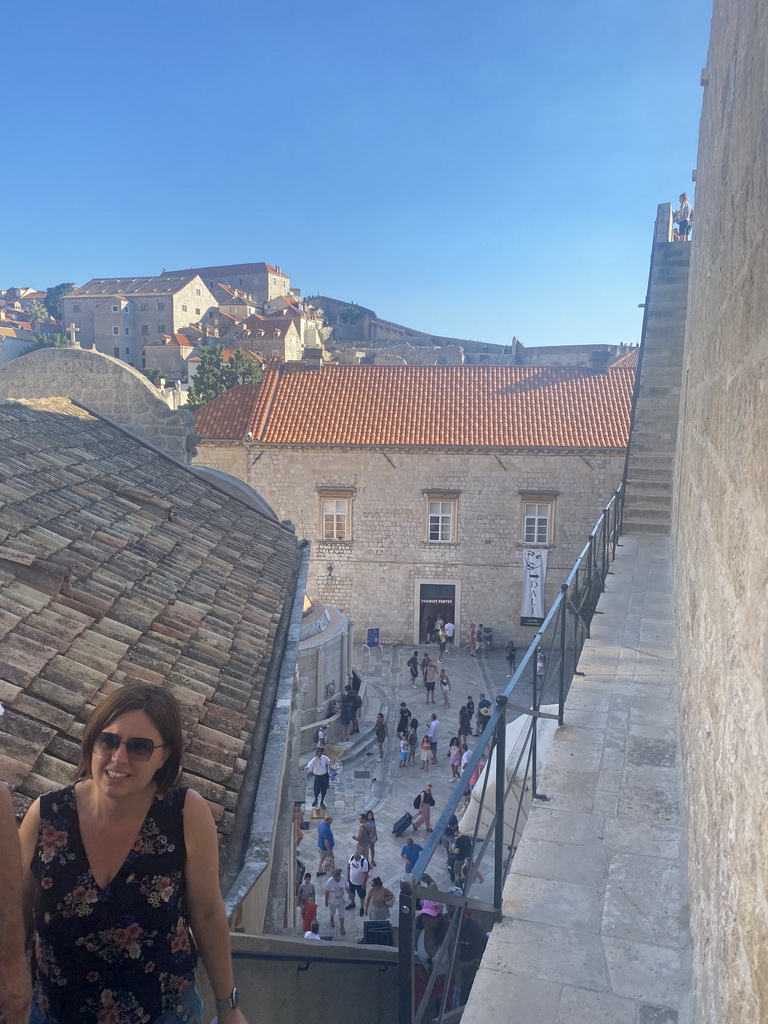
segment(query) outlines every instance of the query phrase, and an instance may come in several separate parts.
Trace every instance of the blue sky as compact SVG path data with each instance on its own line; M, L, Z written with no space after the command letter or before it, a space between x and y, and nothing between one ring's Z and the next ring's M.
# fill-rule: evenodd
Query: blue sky
M0 183L4 199L0 287L85 281L94 276L134 276L191 266L260 261L281 265L304 294L323 293L369 306L384 318L439 334L507 344L514 334L526 345L638 342L655 207L691 188L711 6L701 0L495 0L476 5L449 0L394 0L382 5L350 0L301 0L283 5L225 0L217 6L192 0L33 2L13 19L6 13L3 76L5 125Z

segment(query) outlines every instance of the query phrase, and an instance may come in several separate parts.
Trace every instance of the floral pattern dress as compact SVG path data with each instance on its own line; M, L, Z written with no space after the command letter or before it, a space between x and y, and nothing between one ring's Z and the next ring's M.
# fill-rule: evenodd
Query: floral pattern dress
M40 828L31 867L37 880L34 914L34 952L35 1000L40 1010L62 1024L149 1024L175 1004L193 982L198 956L187 918L184 870L186 852L183 833L183 807L187 789L174 789L154 801L132 848L113 880L103 890L95 883L81 838L74 786L41 796Z

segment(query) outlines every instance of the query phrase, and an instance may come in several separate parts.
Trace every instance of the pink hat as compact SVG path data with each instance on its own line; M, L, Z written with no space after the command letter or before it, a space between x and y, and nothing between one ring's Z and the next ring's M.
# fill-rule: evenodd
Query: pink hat
M424 900L420 912L420 913L435 917L438 917L442 915L442 903L426 900Z

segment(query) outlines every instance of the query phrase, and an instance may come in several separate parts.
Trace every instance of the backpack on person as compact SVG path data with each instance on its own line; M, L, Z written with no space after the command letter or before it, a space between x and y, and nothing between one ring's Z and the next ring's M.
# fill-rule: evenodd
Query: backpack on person
M423 803L429 806L435 806L435 800L431 793L430 793L425 790L415 797L413 803L414 809L419 809L421 806L423 797Z

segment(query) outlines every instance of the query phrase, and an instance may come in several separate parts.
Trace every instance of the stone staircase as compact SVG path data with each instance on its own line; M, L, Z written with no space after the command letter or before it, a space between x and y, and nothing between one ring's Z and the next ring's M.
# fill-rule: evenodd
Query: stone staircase
M674 462L679 412L691 243L672 242L672 209L670 204L662 204L658 207L637 379L636 398L631 427L627 467L627 483L623 527L625 533L669 534L671 519Z

